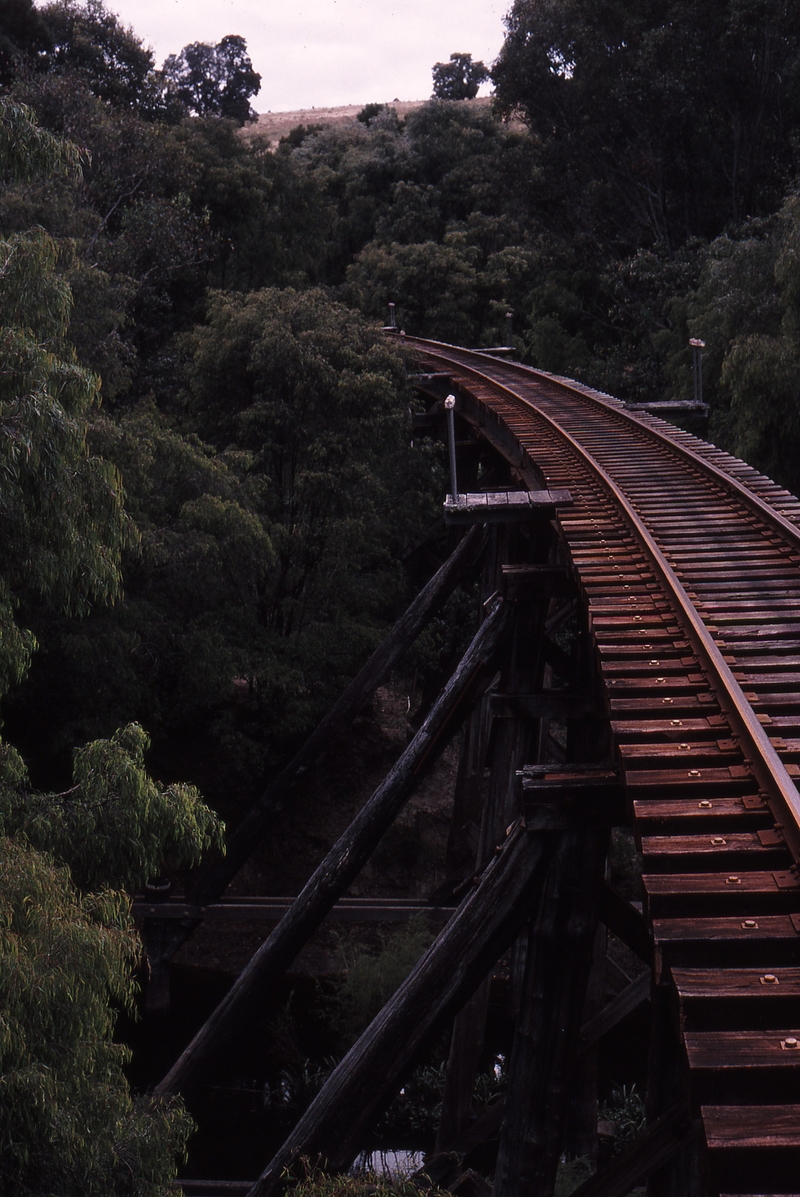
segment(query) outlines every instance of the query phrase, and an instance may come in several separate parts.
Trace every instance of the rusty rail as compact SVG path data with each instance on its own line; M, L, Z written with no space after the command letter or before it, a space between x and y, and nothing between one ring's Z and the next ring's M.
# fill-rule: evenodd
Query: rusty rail
M549 488L568 487L576 504L559 522L581 584L606 687L606 699L644 862L644 899L655 945L656 982L670 988L690 1074L692 1103L703 1124L711 1193L797 1193L800 1186L800 1018L796 1002L800 994L800 796L794 781L800 770L800 669L800 513L799 501L743 463L656 418L629 413L619 401L538 371L444 345L406 338L407 348L451 377L461 411L486 414L485 432L525 480L537 471Z

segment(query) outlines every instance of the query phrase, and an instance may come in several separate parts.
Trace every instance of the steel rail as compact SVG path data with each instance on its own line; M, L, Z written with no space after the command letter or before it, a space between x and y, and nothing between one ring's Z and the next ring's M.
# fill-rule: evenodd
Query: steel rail
M501 394L515 405L530 409L570 446L601 483L631 524L654 571L681 613L686 632L701 663L714 681L720 705L738 736L759 785L765 793L771 810L796 863L800 863L800 794L749 702L684 587L646 526L622 490L593 456L552 418L508 386L474 367L457 362L458 367ZM764 508L793 534L795 540L800 546L800 530L775 512L749 490L690 451L683 450L685 456L711 473L731 483L747 502L758 500L758 509ZM626 413L624 417L641 426L647 434L653 434L651 429ZM663 434L654 434L674 449L676 444ZM593 401L619 415L613 405ZM440 351L433 355L452 362ZM542 375L550 383L554 380Z
M702 455L682 444L668 433L656 428L635 413L625 410L623 403L610 396L605 397L593 389L516 362L494 359L501 369L509 370L558 388L602 409L637 428L649 438L657 440L719 482L726 490L734 492L747 503L778 532L789 539L796 548L800 549L800 526L785 517L749 487ZM405 337L406 348L421 346L425 353L450 363L456 362L460 368L480 376L484 382L493 383L492 377L459 360L458 355L472 356L480 361L485 361L488 355L435 341Z

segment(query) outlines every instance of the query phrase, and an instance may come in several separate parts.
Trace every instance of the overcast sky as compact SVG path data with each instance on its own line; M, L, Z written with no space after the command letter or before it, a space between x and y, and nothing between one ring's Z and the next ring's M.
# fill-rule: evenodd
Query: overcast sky
M217 42L228 33L244 36L255 69L262 75L261 91L252 101L256 111L289 111L301 108L428 98L432 90L431 68L436 61L447 61L452 52L466 52L490 65L501 48L504 30L502 19L511 6L511 0L353 0L106 0L106 5L154 51L158 67L167 55L194 41Z

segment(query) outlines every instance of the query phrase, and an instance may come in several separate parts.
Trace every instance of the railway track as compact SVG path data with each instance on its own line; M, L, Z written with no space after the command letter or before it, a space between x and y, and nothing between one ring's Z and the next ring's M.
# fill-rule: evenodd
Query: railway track
M448 374L462 399L470 396L484 433L513 458L539 470L545 488L568 488L575 504L559 521L585 601L605 687L606 702L643 862L644 908L652 929L656 985L669 992L682 1041L693 1109L702 1122L709 1193L726 1195L800 1194L800 799L796 783L800 775L800 501L742 462L652 416L633 415L613 398L507 361L407 337L404 343L424 368Z

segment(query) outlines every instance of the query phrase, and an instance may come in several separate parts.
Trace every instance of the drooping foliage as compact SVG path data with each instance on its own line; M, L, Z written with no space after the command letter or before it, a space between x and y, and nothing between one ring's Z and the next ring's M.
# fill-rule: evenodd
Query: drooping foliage
M98 890L110 884L132 892L163 872L165 866L180 867L198 863L204 850L221 844L221 825L212 812L201 803L196 788L178 784L164 787L146 773L144 757L150 741L140 726L133 724L116 732L109 740L96 741L75 751L73 785L64 792L53 794L32 791L20 756L9 746L4 746L0 779L0 834L13 836L52 857L68 863L72 879L84 891Z
M68 287L56 273L57 245L40 227L0 241L0 271L4 283L0 297L0 467L4 479L0 531L0 600L4 633L0 655L0 681L5 689L26 672L34 638L17 626L14 613L21 599L30 594L45 596L49 603L65 612L86 609L90 602L112 600L121 592L120 553L134 538L122 505L121 480L113 466L90 453L86 440L88 414L98 400L99 380L79 365L66 337L71 299ZM27 159L30 171L45 166L76 170L75 155L38 131L25 108L0 99L0 127L4 143L15 147L0 162L9 174L21 175Z
M136 725L76 752L74 786L59 794L44 794L32 788L22 758L9 743L0 743L0 1000L0 1173L6 1187L43 1197L109 1196L166 1197L192 1125L180 1102L134 1101L122 1068L129 1054L111 1041L118 1008L134 1009L133 971L140 950L130 924L128 897L109 887L142 886L172 856L176 864L194 862L205 847L221 843L222 825L192 786L162 786L147 775L143 761L148 737ZM0 682L5 690L21 680L29 668L36 638L16 618L41 603L63 619L120 598L122 553L137 541L124 507L119 472L88 448L89 415L98 402L100 379L81 367L67 338L71 293L58 271L59 245L40 227L0 240L0 405L2 492L0 513ZM39 128L26 107L0 97L0 177L19 180L41 173L74 179L79 168L75 150Z
M136 937L129 928L126 898L109 890L80 896L64 867L57 867L18 839L2 839L0 854L0 1000L4 1014L0 1030L0 1171L6 1191L51 1197L168 1197L175 1172L175 1157L183 1153L191 1122L179 1103L133 1100L122 1069L130 1052L112 1040L117 1008L131 1007L134 995L129 975L140 953Z

